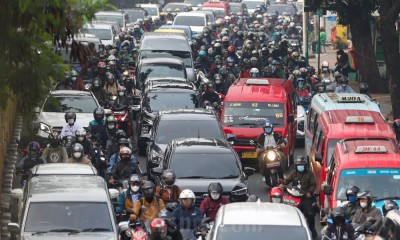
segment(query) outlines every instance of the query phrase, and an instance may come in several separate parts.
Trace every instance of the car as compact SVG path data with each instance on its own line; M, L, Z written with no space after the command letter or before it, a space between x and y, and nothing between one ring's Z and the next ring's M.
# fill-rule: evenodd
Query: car
M208 187L211 182L220 182L224 191L222 194L230 197L231 202L246 201L249 195L247 183L247 178L254 173L255 169L247 167L243 168L237 155L230 145L228 141L224 139L218 139L210 138L197 137L193 138L188 138L174 139L167 147L165 151L164 157L161 161L159 167L151 169L152 175L161 175L163 170L168 169L173 170L176 175L176 184L183 189L190 189L194 192L196 197L195 201L195 205L199 206L204 197L208 192Z
M156 117L154 121L154 128L146 135L142 135L143 140L148 142L147 149L147 172L150 172L150 169L158 166L161 160L164 156L164 153L167 146L173 139L182 138L190 138L198 136L208 138L213 138L220 139L226 138L217 116L213 111L204 109L182 109L176 110L161 111Z
M285 12L291 15L295 15L297 12L297 11L296 7L292 4L273 4L268 7L267 13L278 13L276 14L281 15Z
M161 58L159 57L174 58L178 58L182 59L185 65L188 78L189 82L195 82L194 63L192 52L191 48L187 39L186 35L182 34L174 33L150 32L146 32L142 38L141 43L138 59Z
M246 202L241 203L233 203L221 206L217 214L216 219L209 234L207 237L208 240L215 240L232 239L230 240L247 239L258 240L265 239L267 235L269 239L275 239L296 240L300 239L311 240L312 238L310 231L308 229L307 221L299 209L285 204L276 203Z
M234 3L230 2L229 5L230 5L231 11L234 14L238 14L236 13L241 12L244 16L248 16L249 14L247 7L245 3Z
M99 38L104 45L112 45L116 39L117 30L115 29L113 25L109 24L98 24L92 23L94 24L88 24L84 26L81 30L82 33L92 34Z
M246 6L249 14L253 14L255 11L258 5L264 4L266 5L264 0L243 0L242 3L244 3Z
M36 137L47 140L49 132L54 131L60 132L65 124L66 126L65 113L69 111L74 112L77 116L77 122L81 124L84 127L88 127L90 121L93 120L93 110L100 106L97 100L91 92L72 90L56 90L50 92L49 96L45 100L42 106L34 109L40 127Z
M122 9L129 17L130 23L134 23L137 22L138 19L143 19L148 16L148 12L143 9L139 8L131 8L127 9Z
M204 13L192 12L180 12L182 13L178 13L174 19L173 25L186 25L190 27L194 34L198 33L202 33L204 27L211 23L212 22L208 19L208 15Z
M40 176L32 177L29 182L29 188L25 188L26 194L23 194L21 190L12 190L12 197L21 199L23 203L18 212L18 223L8 223L8 230L15 234L20 234L21 240L28 239L42 239L46 238L57 239L63 239L67 236L72 239L112 239L116 240L119 239L117 226L114 219L113 205L110 198L116 198L119 194L117 190L113 189L108 190L107 185L103 178L99 176L86 176L78 175L74 176L70 175L66 176L58 175L42 175Z
M31 177L47 175L94 175L94 176L98 174L96 169L95 167L84 164L64 163L48 163L46 164L42 164L34 166L30 171Z
M126 25L126 24L130 22L129 15L126 13L122 11L98 11L100 12L96 12L95 15L94 20L97 21L103 21L118 22L124 32Z
M200 13L205 13L208 17L208 21L209 21L208 25L209 25L211 24L209 23L214 24L216 20L216 17L214 11L210 10L198 10L195 12Z
M212 2L208 1L210 2L206 2L202 5L201 10L212 10L214 13L217 19L220 18L224 18L225 16L229 16L231 12L231 10L228 2Z
M158 4L141 4L137 6L143 9L147 12L148 16L149 17L150 17L154 20L155 17L159 17L159 16L162 11L162 9L160 5Z
M177 25L163 25L158 29L170 29L183 30L188 40L188 41L192 40L192 36L194 35L192 32L191 28L189 26Z
M201 6L203 4L208 1L206 0L185 0L184 3L190 4L192 5L192 9L195 11L197 11Z
M179 9L180 12L185 12L193 6L190 4L185 3L181 2L170 2L166 4L163 9L163 12L167 12L168 7L169 8L173 11L171 12L176 12L176 9Z
M149 133L153 125L154 119L159 111L179 109L194 109L199 107L199 101L200 97L199 93L192 84L175 82L173 83L152 83L144 92L142 101L141 112L137 130L138 132L137 136L140 136L138 143L139 155L145 155L147 146L147 144L141 136Z
M186 69L182 60L181 59L161 58L151 58L149 59L142 59L139 63L137 69L137 81L140 85L144 86L147 79L154 79L154 78L158 79L163 78L169 80L174 79L181 82L187 82L187 76Z
M95 24L109 24L113 26L115 31L115 35L118 35L122 30L122 29L118 22L116 21L113 22L109 21L93 21L90 23Z

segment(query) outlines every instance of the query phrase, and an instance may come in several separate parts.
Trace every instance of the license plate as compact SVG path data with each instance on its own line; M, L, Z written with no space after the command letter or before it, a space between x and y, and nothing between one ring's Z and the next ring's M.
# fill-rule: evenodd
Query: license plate
M257 152L242 152L242 158L257 158Z
M278 161L270 163L268 163L266 164L267 168L272 168L273 167L280 166L280 162Z

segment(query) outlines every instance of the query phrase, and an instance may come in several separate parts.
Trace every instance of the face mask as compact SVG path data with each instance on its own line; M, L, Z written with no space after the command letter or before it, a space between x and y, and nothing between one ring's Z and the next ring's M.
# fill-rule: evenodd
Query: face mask
M343 84L341 85L343 89L345 89L347 85L345 84Z
M272 198L272 202L275 203L281 203L282 202L281 198L273 197Z
M114 129L115 126L113 125L108 125L108 129Z
M233 66L233 63L228 63L228 66Z
M211 197L214 201L215 200L219 199L220 195L221 194L215 193L211 193Z
M305 166L301 165L299 166L297 166L297 171L302 172L304 172L305 168Z
M267 127L269 128L264 128L265 133L270 134L272 133L272 128Z
M221 82L222 81L218 79L216 80L215 81L216 84L220 84Z
M73 81L76 81L76 77L71 77L72 82Z
M83 136L79 136L78 138L77 136L78 141L82 142L84 139L84 137Z
M74 158L78 158L76 159L81 158L82 155L81 152L74 152L73 154Z
M119 94L119 96L124 96L124 92L118 92Z
M303 83L299 83L298 86L298 88L303 88L304 86L304 84Z
M131 186L131 188L130 188L132 192L138 192L139 190L139 186Z
M348 197L349 202L353 203L356 202L357 199L356 196L352 196L352 195Z
M74 119L68 119L68 123L69 125L73 125L74 123Z
M368 205L368 203L360 203L361 208L366 208Z

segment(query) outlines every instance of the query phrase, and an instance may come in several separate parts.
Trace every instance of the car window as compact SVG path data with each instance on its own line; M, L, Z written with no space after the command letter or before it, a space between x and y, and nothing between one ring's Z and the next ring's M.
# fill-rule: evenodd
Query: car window
M252 9L256 9L257 5L261 5L263 2L259 1L245 1L244 3L246 4L247 8Z
M92 113L93 111L97 106L96 102L92 96L54 96L52 95L47 98L43 108L43 112L64 112L87 113Z
M203 4L208 0L185 0L185 3L191 4L192 6L197 7L200 3L201 5Z
M142 7L143 9L147 11L148 15L153 16L158 16L157 7Z
M99 29L87 27L82 29L82 33L86 33L95 35L95 36L101 40L112 40L112 31L109 29Z
M317 124L317 128L314 135L313 134L312 145L315 150L317 150L317 143L322 130L321 131L321 127L318 125Z
M271 5L266 12L271 13L277 12L278 15L282 15L283 12L289 13L290 15L294 15L296 12L296 10L294 6L290 5Z
M181 93L171 92L151 92L146 95L144 105L146 110L150 112L157 112L162 110L183 109L193 109L199 106L197 95L185 92Z
M125 26L124 21L124 19L122 15L106 15L96 14L95 16L95 20L99 21L103 21L118 22L120 26Z
M175 20L174 25L178 25L195 26L204 26L206 25L205 20L206 19L202 16L177 16Z
M337 144L340 140L341 139L329 139L328 144L328 146L326 158L328 160L327 165L328 167L330 163L330 162L332 159L334 150Z
M310 115L310 117L308 123L308 130L309 130L311 134L313 134L315 129L315 125L317 121L318 115L316 111L312 109Z
M163 57L170 58L176 58L181 59L184 63L185 67L192 67L192 57L189 51L183 51L163 50L142 50L140 55L142 59L151 58L165 58ZM166 40L165 44L170 44L170 40ZM158 39L157 41L162 41L162 39ZM148 45L152 45L151 43Z
M225 10L222 8L205 7L204 8L203 6L202 10L212 10L214 13L216 18L224 18L225 16Z
M158 64L159 65L154 64L156 65L142 65L140 74L141 74L140 78L142 81L150 77L163 77L167 76L170 77L185 78L184 69L181 65L177 65L173 64L169 65L163 64L164 65Z
M216 240L232 240L249 239L253 240L276 239L294 240L303 239L309 239L307 232L304 226L296 226L274 225L240 225L222 224L218 227ZM268 238L265 237L268 236Z
M142 18L142 20L145 16L145 15L144 11L131 11L127 10L126 12L128 15L130 22L135 22L138 20L136 19Z

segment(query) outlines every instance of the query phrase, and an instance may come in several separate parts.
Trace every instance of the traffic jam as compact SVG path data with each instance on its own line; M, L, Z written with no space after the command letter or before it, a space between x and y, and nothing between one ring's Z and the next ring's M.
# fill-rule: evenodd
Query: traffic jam
M69 66L63 77L51 88L45 100L34 108L36 118L27 130L33 137L25 144L19 144L20 158L14 170L10 223L7 228L11 239L150 239L157 240L206 239L210 240L259 239L299 240L304 239L367 239L400 240L400 157L398 141L400 137L400 120L389 122L379 102L368 94L368 87L364 82L355 90L346 70L325 59L327 53L321 54L320 65L311 64L303 47L303 30L307 34L315 27L304 24L303 1L277 0L273 1L255 0L208 0L160 1L134 5L126 1L110 1L117 9L100 11L64 46L54 46L55 50ZM337 59L348 59L347 50L334 50Z

